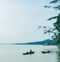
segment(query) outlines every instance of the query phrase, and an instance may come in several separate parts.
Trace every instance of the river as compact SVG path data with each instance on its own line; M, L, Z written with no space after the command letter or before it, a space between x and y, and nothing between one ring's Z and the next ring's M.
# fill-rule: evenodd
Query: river
M47 50L49 50L47 49L55 51L57 50L57 47L55 46L49 46L35 45L0 45L0 62L57 62L57 56L56 52L55 52L44 54L40 51ZM21 54L23 53L30 50L31 48L34 52L35 50L35 53L31 55L25 55Z

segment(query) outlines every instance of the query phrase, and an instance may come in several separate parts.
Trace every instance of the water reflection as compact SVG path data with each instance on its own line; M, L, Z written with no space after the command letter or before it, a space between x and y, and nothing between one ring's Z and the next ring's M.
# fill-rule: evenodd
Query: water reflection
M59 51L57 53L57 61L60 62L60 49L58 48Z

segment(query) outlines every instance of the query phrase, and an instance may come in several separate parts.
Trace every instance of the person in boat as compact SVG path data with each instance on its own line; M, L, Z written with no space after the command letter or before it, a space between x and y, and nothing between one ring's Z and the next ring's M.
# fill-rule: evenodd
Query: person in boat
M31 48L30 52L31 54L32 50Z
M32 48L29 53L32 54L34 54L34 51L32 51Z

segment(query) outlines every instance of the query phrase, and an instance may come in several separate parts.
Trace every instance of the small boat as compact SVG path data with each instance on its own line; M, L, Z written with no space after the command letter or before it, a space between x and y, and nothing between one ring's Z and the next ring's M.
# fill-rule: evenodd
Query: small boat
M34 51L30 50L30 52L23 53L23 55L26 55L31 54L29 55L34 54Z
M48 53L50 53L50 51L41 51L43 54Z

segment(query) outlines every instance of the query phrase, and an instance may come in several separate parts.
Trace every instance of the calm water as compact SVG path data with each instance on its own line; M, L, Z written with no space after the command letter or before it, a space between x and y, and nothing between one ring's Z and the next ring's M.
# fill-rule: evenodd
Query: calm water
M55 46L46 46L32 45L0 45L0 62L57 62L57 56L55 52L50 53L46 54L42 54L41 51L47 49L56 50L58 48ZM30 50L31 49L35 51L35 54L31 55L22 55L22 53L23 53Z

